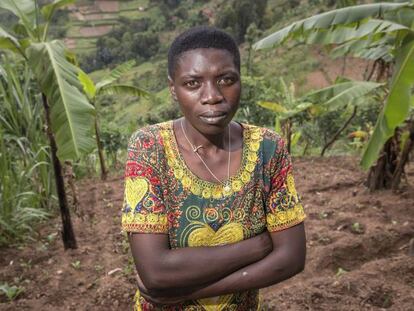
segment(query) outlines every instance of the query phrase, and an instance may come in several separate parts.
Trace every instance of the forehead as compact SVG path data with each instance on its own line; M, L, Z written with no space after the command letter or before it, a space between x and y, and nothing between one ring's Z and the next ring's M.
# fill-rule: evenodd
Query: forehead
M174 76L185 74L205 74L209 73L222 71L227 70L231 70L238 71L238 70L235 64L233 55L228 51L224 49L210 48L199 48L184 52L180 54L177 60L175 65Z

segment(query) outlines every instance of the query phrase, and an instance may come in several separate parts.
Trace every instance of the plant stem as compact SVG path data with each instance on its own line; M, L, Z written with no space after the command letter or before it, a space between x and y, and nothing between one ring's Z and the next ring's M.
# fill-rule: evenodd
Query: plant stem
M46 95L42 92L42 98L45 111L46 119L46 130L50 145L51 149L51 153L52 161L54 169L56 186L60 209L63 228L61 233L64 246L65 249L77 249L77 244L76 239L74 233L69 210L62 172L62 167L60 162L57 156L57 145L51 128L50 109L47 99Z
M103 151L102 145L101 143L99 130L98 123L98 118L96 115L95 120L95 133L98 150L99 160L100 160L101 174L101 178L102 180L106 180L107 176L107 170L105 165L105 161Z
M330 140L326 143L321 152L321 156L323 157L326 150L336 141L339 136L346 128L350 123L355 116L357 111L357 106L354 106L354 109L352 114L348 120L345 123L334 135Z

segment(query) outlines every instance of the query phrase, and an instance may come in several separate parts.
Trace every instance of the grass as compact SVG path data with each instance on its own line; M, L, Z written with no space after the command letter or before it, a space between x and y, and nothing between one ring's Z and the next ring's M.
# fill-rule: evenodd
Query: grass
M149 0L135 0L131 1L121 1L119 4L119 11L123 11L137 9L138 11L138 7L142 7L147 8L149 4Z
M76 49L95 49L96 47L96 43L97 39L95 38L83 38L85 39L80 39L76 40Z

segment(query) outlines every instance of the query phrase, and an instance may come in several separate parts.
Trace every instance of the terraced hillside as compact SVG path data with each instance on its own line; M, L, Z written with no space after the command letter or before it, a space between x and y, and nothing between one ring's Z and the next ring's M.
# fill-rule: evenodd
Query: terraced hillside
M74 4L68 7L70 14L70 26L66 35L65 41L68 47L79 52L89 52L95 49L96 39L108 33L118 24L121 17L137 19L145 17L151 14L151 10L148 6L150 1L146 0L118 1L110 0L97 0L93 1L78 1Z

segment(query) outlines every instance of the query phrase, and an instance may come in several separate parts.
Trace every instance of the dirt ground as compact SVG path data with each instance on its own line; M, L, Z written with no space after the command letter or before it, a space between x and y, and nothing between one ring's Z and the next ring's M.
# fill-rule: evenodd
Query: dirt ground
M298 191L300 191L307 215L306 225L308 242L307 264L303 273L278 285L262 290L265 302L270 310L414 310L414 257L408 256L410 239L414 238L414 164L408 170L408 179L398 193L383 191L371 194L363 186L365 173L360 171L355 158L343 157L295 159L295 173ZM25 291L12 302L7 302L5 296L0 296L0 310L132 310L132 299L135 291L133 266L129 258L128 248L120 229L120 212L123 183L121 177L112 177L106 182L95 180L84 180L79 185L81 208L85 218L73 217L79 248L65 252L58 234L60 225L59 217L45 222L26 246L4 249L0 249L0 283L7 283L24 287Z

